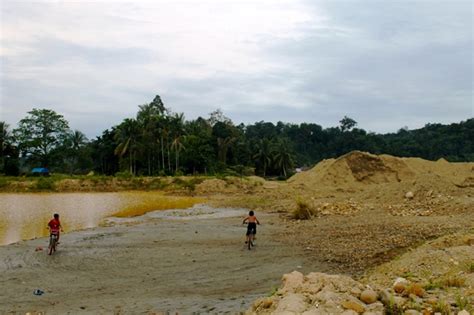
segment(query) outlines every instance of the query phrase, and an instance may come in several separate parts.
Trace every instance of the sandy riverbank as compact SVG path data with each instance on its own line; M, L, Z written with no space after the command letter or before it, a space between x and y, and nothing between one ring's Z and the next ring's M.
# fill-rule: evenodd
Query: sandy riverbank
M243 240L245 229L241 224L241 218L246 214L246 210L213 210L196 208L191 211L165 211L131 219L120 219L110 220L108 226L64 234L58 252L50 258L45 251L34 251L39 246L47 247L46 238L20 242L0 248L0 287L7 288L0 296L0 310L5 313L45 312L49 314L123 314L177 311L181 314L196 312L236 313L245 310L257 296L266 295L280 283L281 275L296 269L305 272L316 270L327 271L324 267L305 259L301 249L281 241L280 236L284 228L275 214L258 214L263 223L258 232L258 245L251 252L245 248ZM42 289L45 293L39 297L33 294L34 289Z

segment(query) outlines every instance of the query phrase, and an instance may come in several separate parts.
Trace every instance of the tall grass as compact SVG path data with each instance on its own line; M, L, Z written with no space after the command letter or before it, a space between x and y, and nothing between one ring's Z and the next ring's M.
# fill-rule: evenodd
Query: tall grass
M292 211L292 216L294 219L305 220L311 219L315 216L317 216L318 212L312 205L305 201L301 200L297 200L296 204L296 208Z

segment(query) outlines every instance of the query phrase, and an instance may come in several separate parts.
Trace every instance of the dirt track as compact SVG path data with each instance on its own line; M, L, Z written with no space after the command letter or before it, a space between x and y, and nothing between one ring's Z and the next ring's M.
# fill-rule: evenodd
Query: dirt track
M119 314L160 312L199 313L234 313L245 310L256 297L270 293L273 287L279 286L282 274L295 270L306 272L318 270L325 271L323 266L308 261L299 247L288 246L279 240L284 228L274 214L257 214L262 224L258 230L257 246L251 252L245 248L243 238L245 230L241 223L245 210L220 210L215 213L206 209L180 213L169 211L146 215L138 219L125 219L105 227L63 234L58 252L51 257L46 254L46 250L34 252L37 246L47 246L47 240L43 238L0 247L0 284L3 289L0 299L0 313L46 312L46 314ZM35 289L46 291L41 297L33 294Z

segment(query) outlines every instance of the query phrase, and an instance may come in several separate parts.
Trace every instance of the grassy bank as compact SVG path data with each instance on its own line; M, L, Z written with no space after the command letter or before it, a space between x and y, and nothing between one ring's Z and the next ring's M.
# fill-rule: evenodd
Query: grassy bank
M247 191L262 185L263 179L255 177L211 176L148 177L130 176L75 176L57 174L46 177L14 177L0 176L0 192L20 193L39 192L100 192L139 191L163 191L167 192L191 194L198 191L202 193L211 192L215 193L226 192L230 187L233 192Z
M205 180L208 177L124 177L102 176L71 176L58 174L46 177L16 177L0 176L0 192L14 192L18 193L35 192L112 192L134 190L142 190L146 191L155 190L164 190L189 192L193 192L196 186Z

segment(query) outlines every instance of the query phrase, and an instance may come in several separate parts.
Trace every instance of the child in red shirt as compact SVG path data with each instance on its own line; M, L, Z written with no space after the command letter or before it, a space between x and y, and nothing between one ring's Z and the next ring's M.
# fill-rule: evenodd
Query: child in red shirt
M58 245L59 243L60 231L63 231L61 224L59 220L59 214L55 213L57 214L54 214L54 218L49 221L48 225L49 231L50 229L50 234L54 234L57 235Z

